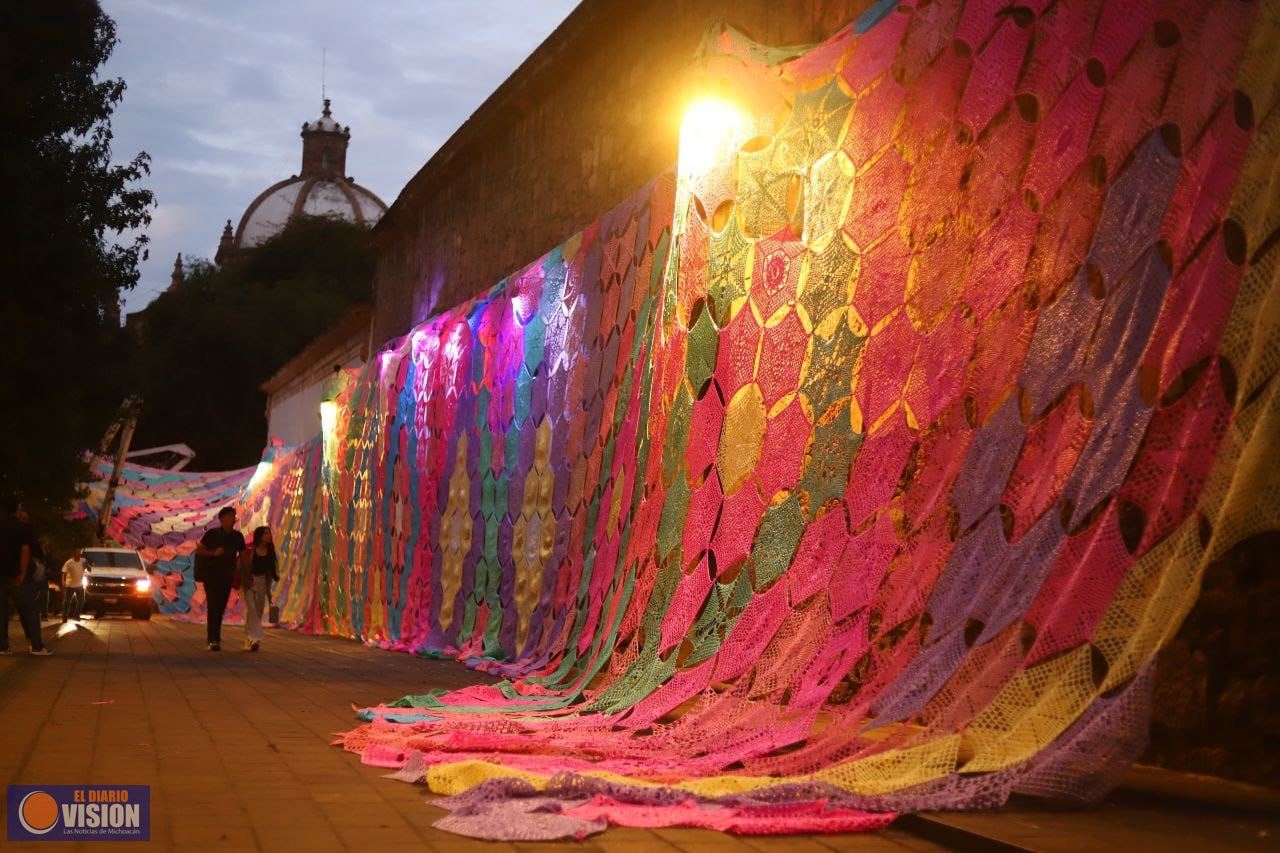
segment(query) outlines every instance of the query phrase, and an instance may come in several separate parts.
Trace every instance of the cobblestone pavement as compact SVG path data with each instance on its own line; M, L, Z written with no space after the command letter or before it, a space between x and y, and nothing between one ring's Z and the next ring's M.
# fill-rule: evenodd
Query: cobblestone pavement
M0 779L25 784L150 784L153 848L324 851L410 848L443 851L577 850L640 851L896 851L945 849L900 827L874 834L743 839L703 830L645 830L613 828L580 844L492 844L460 838L431 827L442 811L425 803L424 789L389 780L329 743L332 734L355 725L351 708L434 687L454 688L487 680L454 663L367 650L355 642L277 631L269 632L261 654L239 652L240 628L230 627L222 654L204 651L203 627L157 619L146 623L113 618L74 626L45 625L54 657L0 656ZM1156 831L1168 815L1129 807L1075 813L998 812L977 816L992 835L1007 830L1008 840L1032 849L1084 850L1114 840L1132 848L1153 842L1152 849L1206 849L1195 819L1179 816L1176 834ZM1214 839L1248 847L1266 846L1277 838L1273 821L1265 826L1209 823ZM12 648L25 649L16 622L9 626ZM48 849L48 844L8 844L9 849Z

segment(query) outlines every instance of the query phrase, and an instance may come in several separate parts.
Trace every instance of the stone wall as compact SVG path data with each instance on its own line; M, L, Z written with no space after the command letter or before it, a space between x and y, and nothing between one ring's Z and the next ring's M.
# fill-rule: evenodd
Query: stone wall
M371 339L375 345L402 334L429 315L481 291L538 256L648 182L676 161L679 119L689 99L688 74L698 44L711 21L723 20L763 43L775 45L810 43L824 39L872 5L866 0L586 0L473 115L409 183L374 233L379 255L375 279L376 305Z
M1203 579L1201 596L1176 637L1158 658L1150 746L1142 761L1173 769L1223 777L1280 788L1280 668L1277 664L1277 651L1280 647L1280 576L1275 569L1280 551L1280 534L1272 532L1247 539L1209 567Z

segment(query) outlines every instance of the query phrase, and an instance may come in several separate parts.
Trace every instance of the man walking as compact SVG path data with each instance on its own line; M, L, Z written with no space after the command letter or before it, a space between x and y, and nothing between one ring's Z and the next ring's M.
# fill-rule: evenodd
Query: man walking
M52 653L42 643L38 596L47 583L42 579L37 583L33 558L35 539L31 525L21 522L22 506L15 500L7 497L0 500L0 628L0 654L9 654L8 628L10 619L9 610L11 604L16 608L32 655L47 656Z
M62 622L66 623L69 618L74 621L79 621L85 598L85 575L89 568L81 549L76 549L62 567L63 604L62 613Z
M209 651L220 651L222 620L225 612L237 567L238 556L245 550L246 544L242 534L235 529L236 513L234 507L225 507L218 512L219 525L207 531L196 546L196 580L203 580L207 605L207 638Z

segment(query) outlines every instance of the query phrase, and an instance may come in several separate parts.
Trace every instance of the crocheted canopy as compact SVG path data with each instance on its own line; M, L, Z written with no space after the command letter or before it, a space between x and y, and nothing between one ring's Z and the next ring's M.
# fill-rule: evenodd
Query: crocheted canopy
M1203 567L1251 534L1280 528L1280 256L1278 2L934 2L916 8L894 0L814 48L769 51L720 26L706 40L700 62L728 95L721 137L606 215L486 293L424 322L345 383L311 445L270 452L242 499L247 524L271 523L282 555L283 620L302 630L360 638L379 647L455 657L510 680L368 708L344 746L454 799L446 827L487 837L542 838L593 832L607 821L771 832L879 827L894 810L999 804L1012 791L1086 799L1105 793L1143 746L1154 657L1195 601ZM122 486L116 534L181 552L191 541L164 496L138 472ZM237 480L171 475L212 507Z

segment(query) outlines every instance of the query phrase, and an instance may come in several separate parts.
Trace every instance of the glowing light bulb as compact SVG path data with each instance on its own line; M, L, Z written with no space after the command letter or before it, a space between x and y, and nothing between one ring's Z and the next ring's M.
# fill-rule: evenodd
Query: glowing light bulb
M686 111L681 126L679 153L679 169L681 177L693 177L703 174L716 165L726 160L743 140L746 124L744 116L730 104L716 99L705 99L694 102Z

